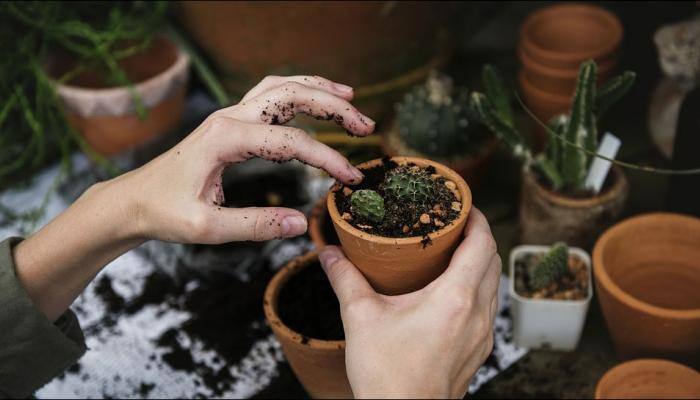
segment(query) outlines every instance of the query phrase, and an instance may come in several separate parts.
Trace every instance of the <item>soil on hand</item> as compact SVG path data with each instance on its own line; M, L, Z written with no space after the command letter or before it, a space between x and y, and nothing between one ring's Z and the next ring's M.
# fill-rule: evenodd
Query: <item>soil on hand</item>
M577 255L570 254L568 261L568 273L546 287L538 290L533 289L530 285L530 279L529 272L540 260L544 253L540 254L528 254L515 261L515 291L520 295L524 297L536 299L573 300L582 300L587 297L589 289L589 284L588 271L584 262Z
M344 332L340 312L340 305L326 276L319 263L315 262L311 264L292 276L282 288L278 298L278 313L282 321L290 328L303 336L303 342L307 342L309 338L327 340L344 340Z
M356 228L371 234L385 237L398 238L422 236L427 238L428 234L439 230L452 223L460 215L461 203L453 191L457 191L456 184L438 175L433 167L422 168L411 163L408 167L423 169L434 177L435 187L435 195L430 201L424 204L416 204L406 201L399 201L385 195L382 185L388 172L398 167L397 163L388 158L384 158L381 164L374 167L362 170L365 176L362 182L356 185L341 185L335 194L336 206L341 216ZM374 223L352 213L350 199L353 192L362 189L375 190L384 200L385 216L381 223Z

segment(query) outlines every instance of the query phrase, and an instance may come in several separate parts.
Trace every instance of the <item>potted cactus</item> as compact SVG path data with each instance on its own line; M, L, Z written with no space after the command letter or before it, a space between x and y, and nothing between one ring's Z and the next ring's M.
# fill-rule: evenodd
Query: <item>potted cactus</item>
M628 91L634 81L635 73L628 71L611 79L602 87L596 88L597 67L594 61L587 61L581 65L571 111L554 117L549 124L548 137L544 152L535 155L523 139L513 120L510 99L497 71L488 65L483 68L483 76L485 93L473 92L469 103L480 121L510 146L514 155L524 162L520 210L521 242L535 244L551 244L559 239L580 247L589 247L600 233L618 219L623 209L629 191L627 179L620 168L614 166L601 190L598 194L586 187L586 179L598 145L598 131L597 122L603 114L607 110Z
M559 350L574 350L579 340L592 294L590 255L581 249L569 248L566 244L559 242L550 247L530 245L517 246L511 251L509 263L510 284L509 288L514 326L514 339L517 345L532 348L548 347Z
M403 100L396 105L396 117L391 128L384 136L383 145L384 152L391 156L404 155L434 159L445 164L459 173L473 186L481 178L484 168L495 151L497 143L495 137L472 117L469 105L469 94L466 89L454 87L452 81L448 76L432 71L425 83L416 87L404 96Z
M366 176L358 185L335 184L327 197L327 207L342 246L349 259L359 268L376 290L384 294L399 294L418 290L440 275L447 266L453 252L460 241L471 205L471 192L465 181L454 171L438 163L423 159L407 157L375 159L357 166Z

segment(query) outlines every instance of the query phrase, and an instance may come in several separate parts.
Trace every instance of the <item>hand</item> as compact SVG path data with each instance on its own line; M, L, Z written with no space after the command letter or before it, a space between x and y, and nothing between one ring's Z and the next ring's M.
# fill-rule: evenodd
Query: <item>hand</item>
M121 193L132 193L131 218L138 221L137 234L144 237L176 242L188 242L216 244L225 242L251 240L260 241L303 234L308 226L305 216L298 211L286 208L227 208L222 206L224 199L221 180L222 171L227 167L254 157L280 162L295 159L325 170L331 175L346 183L359 182L364 176L336 151L312 139L299 128L274 126L289 121L298 113L305 113L321 119L332 119L352 134L363 136L373 132L374 122L362 114L348 102L353 96L352 88L319 77L297 76L293 77L268 77L247 93L239 104L213 113L198 128L179 144L141 168L117 178L111 183L121 187ZM254 188L241 188L238 190L254 190Z
M463 397L474 374L487 358L493 347L493 323L497 308L497 295L501 263L487 220L479 210L472 208L465 230L465 239L456 250L446 271L437 279L421 290L400 296L383 296L374 291L359 270L334 246L328 246L320 254L320 261L339 299L346 338L346 365L349 380L356 398L430 398Z

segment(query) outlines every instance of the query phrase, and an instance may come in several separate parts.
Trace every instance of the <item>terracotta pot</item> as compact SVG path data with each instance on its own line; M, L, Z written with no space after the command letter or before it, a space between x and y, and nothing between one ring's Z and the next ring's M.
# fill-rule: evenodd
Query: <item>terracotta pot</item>
M97 152L106 156L114 155L133 148L147 141L172 130L180 123L184 105L184 100L189 71L189 57L167 39L160 37L155 39L151 48L145 52L120 61L120 65L134 86L148 112L146 119L142 121L136 114L133 93L126 87L105 87L100 76L93 74L83 74L74 79L68 84L57 84L56 91L65 106L68 120L73 127L84 136L88 144ZM70 60L60 57L50 62L49 71L52 76L57 77L70 70L74 63Z
M609 370L599 381L595 390L595 399L661 399L700 398L700 373L686 366L666 360L656 359L639 359L620 364Z
M521 28L518 47L534 61L544 66L553 68L578 70L580 63L591 58L601 65L608 63L615 56L623 36L623 29L620 20L612 13L598 6L587 4L559 4L543 8L533 13L526 19Z
M525 104L542 123L546 124L555 116L562 113L566 113L570 110L573 99L571 95L566 96L554 94L544 91L536 87L528 80L523 71L518 74L518 81L521 92L522 98ZM538 130L537 133L541 139L545 137L544 131L538 123L537 126Z
M602 310L619 356L623 358L640 357L654 357L671 358L696 364L700 362L700 261L700 219L694 217L668 213L652 213L631 218L619 223L605 232L596 243L593 256L595 282Z
M609 226L616 222L621 215L629 192L629 187L626 176L619 167L614 166L611 170L611 184L596 196L588 198L574 198L565 196L555 192L543 186L532 172L528 171L523 172L519 217L521 243L550 245L558 241L564 241L571 246L581 247L585 249L589 248L600 234Z
M334 228L326 205L328 201L324 195L314 206L310 213L308 230L310 238L316 249L321 249L327 245L340 245L340 243Z
M450 159L446 159L440 158L435 160L454 170L468 182L472 188L479 186L498 147L498 141L496 137L493 137L481 145L480 151L477 155L457 157ZM398 156L408 156L422 158L428 157L419 151L410 147L399 137L396 122L388 131L382 135L382 151L387 155L391 157Z
M263 306L266 319L276 337L280 343L283 351L293 371L308 393L315 398L352 398L353 394L348 381L345 366L345 340L333 341L302 337L300 333L293 331L280 318L278 311L278 298L281 290L291 277L309 265L317 260L317 252L310 252L293 260L277 272L268 285L265 292Z
M391 238L374 235L359 230L341 218L335 203L335 193L339 188L338 184L332 187L327 198L328 209L343 249L347 256L359 269L378 292L389 295L403 294L421 289L440 275L446 268L454 250L461 240L472 202L471 189L458 173L441 164L425 159L409 157L395 157L391 159L399 164L413 163L422 167L433 166L440 175L456 184L461 196L462 208L458 218L443 228L428 235L432 243L424 246L422 237L398 238ZM357 165L360 169L373 167L382 163L380 158Z

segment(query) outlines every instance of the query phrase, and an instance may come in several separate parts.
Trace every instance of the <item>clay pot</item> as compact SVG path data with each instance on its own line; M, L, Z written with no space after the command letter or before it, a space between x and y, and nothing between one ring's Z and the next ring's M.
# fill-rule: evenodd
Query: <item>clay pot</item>
M101 76L93 73L85 73L65 84L61 83L56 85L57 93L64 105L69 123L84 136L88 144L97 152L106 156L114 155L130 149L176 128L180 122L184 106L184 100L189 71L189 57L168 40L158 36L149 50L120 61L119 65L125 72L148 111L147 119L141 120L136 114L133 93L126 87L106 87ZM49 68L50 76L59 77L76 65L72 60L60 56L50 62Z
M472 195L469 187L459 174L443 165L426 159L407 157L393 157L392 160L402 165L410 163L423 167L433 166L440 175L456 184L461 197L462 207L458 218L438 231L429 234L431 244L425 245L423 237L391 238L374 235L359 230L341 218L335 203L335 193L339 188L338 184L332 187L327 198L327 206L336 231L345 253L364 275L375 289L382 294L393 295L411 292L421 289L440 275L446 268L455 249L463 237L463 232L472 203ZM357 165L359 169L369 168L383 163L380 158Z
M290 329L280 318L278 311L278 298L281 290L291 277L312 263L317 261L318 256L317 252L311 252L294 259L277 272L268 285L265 292L263 306L266 319L277 339L280 343L283 351L293 371L308 393L315 398L352 398L353 394L348 381L345 366L345 340L332 341L309 338L303 338L301 334Z
M669 213L652 213L631 218L621 222L606 231L596 243L593 254L595 284L603 313L619 356L623 358L642 357L659 357L697 363L700 358L700 247L700 218Z
M553 94L542 90L533 85L527 78L522 70L518 75L518 81L521 95L524 103L537 118L541 123L548 124L553 117L562 113L566 113L570 110L573 99L572 96L565 96ZM538 123L536 126L539 130L536 132L540 141L544 141L545 136L545 132Z
M326 205L327 201L326 197L323 197L316 203L310 213L308 230L310 238L316 249L320 250L327 245L339 245L340 243L334 228Z
M666 360L656 359L639 359L620 364L609 370L599 381L595 390L595 399L659 399L700 398L700 373L686 366Z
M597 196L586 198L573 198L562 195L543 186L532 172L526 169L523 174L519 218L521 243L550 245L558 241L563 241L570 245L587 249L604 230L618 220L622 212L629 193L629 187L626 176L619 167L613 166L609 176L610 183Z

